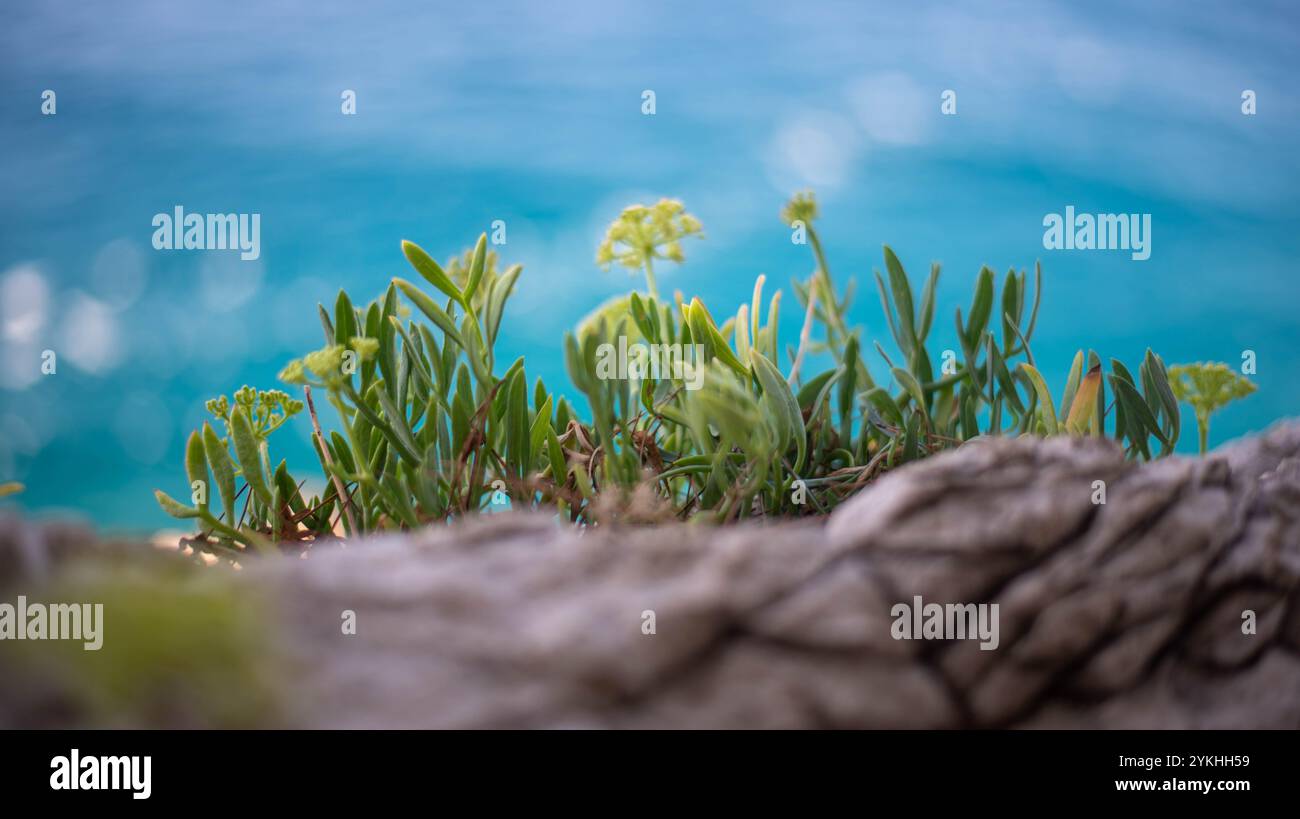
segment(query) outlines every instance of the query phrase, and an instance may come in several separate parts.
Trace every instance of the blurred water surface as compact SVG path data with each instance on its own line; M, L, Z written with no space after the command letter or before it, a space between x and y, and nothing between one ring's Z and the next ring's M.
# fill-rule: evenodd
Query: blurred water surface
M746 301L758 272L786 291L782 328L792 342L801 319L788 280L811 269L807 248L794 246L776 214L792 190L816 188L833 277L860 283L853 315L873 339L887 336L870 276L887 241L917 278L937 259L944 267L934 344L955 348L952 309L966 305L978 266L1031 268L1041 258L1046 287L1033 350L1055 390L1079 345L1133 362L1149 344L1171 362L1258 355L1258 393L1215 418L1214 443L1260 428L1300 407L1297 252L1300 25L1294 3L667 3L595 2L467 4L290 2L244 4L27 2L6 4L0 20L0 477L29 485L16 502L29 509L75 511L113 528L146 529L166 524L149 491L183 493L183 439L204 418L203 400L246 383L270 388L283 362L322 343L314 305L346 287L358 302L379 294L392 275L409 275L398 244L405 237L446 259L500 218L508 226L502 260L525 264L498 358L527 354L529 374L565 386L560 335L599 302L635 282L592 263L602 228L625 203L677 195L704 222L707 240L688 244L686 266L661 270L659 286L701 296L717 316ZM1042 218L1070 206L1089 213L1151 213L1152 258L1136 263L1125 253L1044 251ZM261 214L261 256L153 250L151 219L180 205L188 211ZM316 467L302 418L273 438L273 449L305 476ZM42 350L58 352L57 374L40 373ZM957 92L957 115L939 113L943 90ZM1241 114L1242 90L1256 91L1258 114ZM356 91L357 115L341 115L341 93ZM40 114L44 90L57 92L57 114ZM656 114L642 115L642 91L656 92Z

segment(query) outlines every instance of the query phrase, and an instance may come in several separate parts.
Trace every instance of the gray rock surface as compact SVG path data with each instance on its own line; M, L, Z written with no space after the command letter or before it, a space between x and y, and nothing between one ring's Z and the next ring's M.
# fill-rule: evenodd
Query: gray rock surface
M310 727L635 727L639 728L1300 727L1300 424L1290 424L1199 459L1171 458L1144 465L1127 463L1113 444L1087 438L983 440L892 472L840 507L828 521L714 528L696 525L573 531L541 515L505 515L313 552L308 560L260 560L217 581L269 607L268 638L282 670L274 723ZM977 640L894 640L891 608L919 596L927 603L998 604L999 645L982 651ZM57 572L67 545L34 545L30 526L5 526L0 534L0 577ZM340 633L344 610L356 613L357 635ZM1245 610L1255 612L1256 634L1242 633ZM654 634L642 632L646 611L654 611ZM1105 504L1095 504L1096 481L1105 481ZM0 724L17 720L0 699Z

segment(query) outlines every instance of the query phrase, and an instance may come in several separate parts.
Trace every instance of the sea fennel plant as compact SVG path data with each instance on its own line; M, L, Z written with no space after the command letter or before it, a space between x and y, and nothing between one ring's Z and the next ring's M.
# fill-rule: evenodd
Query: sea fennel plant
M1222 363L1196 363L1174 366L1170 371L1173 394L1180 400L1185 401L1192 406L1197 423L1199 450L1203 455L1207 448L1210 416L1229 403L1249 395L1257 389L1254 384Z
M750 298L719 322L699 298L658 296L652 259L684 260L681 239L703 235L699 222L674 200L625 209L598 249L598 261L642 269L648 288L605 303L562 340L568 373L582 400L581 410L527 375L523 357L503 367L494 351L521 266L500 271L484 237L444 267L417 245L403 241L402 251L417 278L394 277L381 297L361 307L340 291L332 308L318 307L325 345L285 366L280 379L303 392L304 403L279 392L239 391L232 408L220 398L210 406L222 429L207 425L192 436L185 455L193 505L157 493L164 510L198 522L195 548L232 556L277 544L290 550L318 540L443 522L484 509L495 495L508 494L512 506L546 508L579 525L692 517L717 521L824 513L887 469L984 435L1108 435L1120 441L1132 458L1171 453L1179 435L1178 407L1162 360L1149 350L1134 374L1116 359L1105 375L1097 352L1078 352L1057 404L1030 351L1041 293L1042 273L1036 265L1032 293L1026 272L1007 271L999 289L992 269L980 269L969 308L954 310L958 347L936 358L927 344L934 325L939 265L932 265L918 298L898 256L886 245L875 283L893 349L874 339L869 347L849 318L854 283L837 292L817 230L817 200L807 192L791 199L781 219L811 245L813 272L792 285L804 313L797 347L786 347L783 370L779 332L780 290L765 298L765 277L758 276ZM268 438L306 402L325 489L309 499L281 461L272 469ZM313 393L334 409L339 428L327 432L320 426ZM652 351L627 361L627 350ZM220 507L208 501L213 482Z

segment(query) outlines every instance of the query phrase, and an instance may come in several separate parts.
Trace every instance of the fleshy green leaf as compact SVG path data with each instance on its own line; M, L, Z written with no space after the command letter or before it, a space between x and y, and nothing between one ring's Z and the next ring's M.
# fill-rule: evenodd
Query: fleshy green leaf
M268 507L272 506L273 498L264 476L258 442L248 417L243 407L238 407L231 413L231 431L235 453L243 476L252 491L261 503Z
M233 525L234 520L235 482L235 469L226 447L209 424L205 422L202 431L202 439L207 462L211 467L221 496L225 520Z
M1066 431L1072 434L1084 434L1088 429L1094 413L1098 392L1101 382L1101 376L1100 365L1090 369L1081 381L1073 399L1065 424Z
M994 287L994 273L987 267L983 267L978 275L975 294L965 330L965 341L972 349L977 347L986 327L991 313Z
M434 259L416 244L403 239L401 247L404 254L412 266L430 283L449 297L465 306L466 300L462 293Z
M450 316L428 296L411 283L403 279L393 278L393 284L444 332L448 338L463 348L465 345Z
M1029 377L1036 393L1044 426L1048 435L1055 435L1058 431L1058 422L1050 391L1038 370L1027 363L1021 363L1018 368Z
M200 511L207 511L211 488L211 482L201 434L199 431L193 431L187 440L186 453L186 472L191 485L199 481L204 488L203 492L204 502L197 505Z
M185 519L197 518L201 515L200 510L182 504L172 498L160 490L155 490L155 496L157 501L166 513L176 518Z
M900 347L908 357L918 342L918 338L914 323L915 319L913 299L909 281L900 261L887 244L884 248L884 256L894 302L898 316L900 336Z
M807 435L799 405L789 386L774 364L755 349L750 351L750 360L755 374L764 391L764 398L773 410L784 415L784 423L795 440L797 451L797 455L794 470L797 474L802 467L806 456Z
M911 398L914 405L919 411L925 414L927 410L923 391L916 379L909 372L895 366L891 371L894 377Z
M474 250L467 283L461 300L466 306L470 303L483 277L485 267L487 234L483 233L479 238Z
M876 386L863 393L863 398L878 409L881 415L887 421L901 428L904 424L902 411L891 395L884 388Z

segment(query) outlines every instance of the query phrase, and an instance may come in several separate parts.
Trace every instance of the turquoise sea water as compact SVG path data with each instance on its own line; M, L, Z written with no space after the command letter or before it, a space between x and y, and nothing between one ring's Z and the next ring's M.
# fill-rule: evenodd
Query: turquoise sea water
M526 355L530 374L565 386L560 335L598 303L636 283L620 271L600 272L592 258L605 225L625 204L675 195L704 222L707 239L687 244L687 264L659 269L660 288L699 296L719 315L747 300L757 273L785 291L782 329L793 343L801 316L788 281L811 271L808 248L794 245L776 214L794 189L815 187L822 205L821 229L835 281L858 280L853 316L871 338L888 338L870 276L888 242L916 279L943 263L934 344L953 348L952 310L966 306L978 267L1044 269L1044 295L1033 351L1055 391L1079 345L1134 363L1149 344L1169 362L1258 358L1257 394L1216 416L1212 444L1262 428L1300 408L1297 250L1300 16L1292 3L509 3L484 5L404 3L100 4L48 2L7 4L0 30L0 477L29 487L11 506L78 513L111 528L144 529L169 524L150 496L155 486L181 496L183 439L204 418L203 400L246 383L270 387L284 362L322 343L314 306L345 287L358 301L380 293L392 275L410 275L398 243L408 237L442 259L460 251L499 218L508 226L502 260L525 265L498 358ZM245 263L232 253L154 250L151 219L180 205L188 211L261 214L261 258ZM1151 258L1137 262L1121 251L1054 251L1043 248L1043 217L1072 205L1081 213L1151 213ZM314 471L307 422L299 418L272 443L298 473ZM41 351L58 353L56 374L41 374ZM941 114L941 93L956 91L957 115ZM340 113L343 90L356 91L356 115ZM1242 115L1243 90L1255 91L1257 114ZM44 90L56 92L56 114L41 115ZM643 91L655 91L655 115L642 114Z

